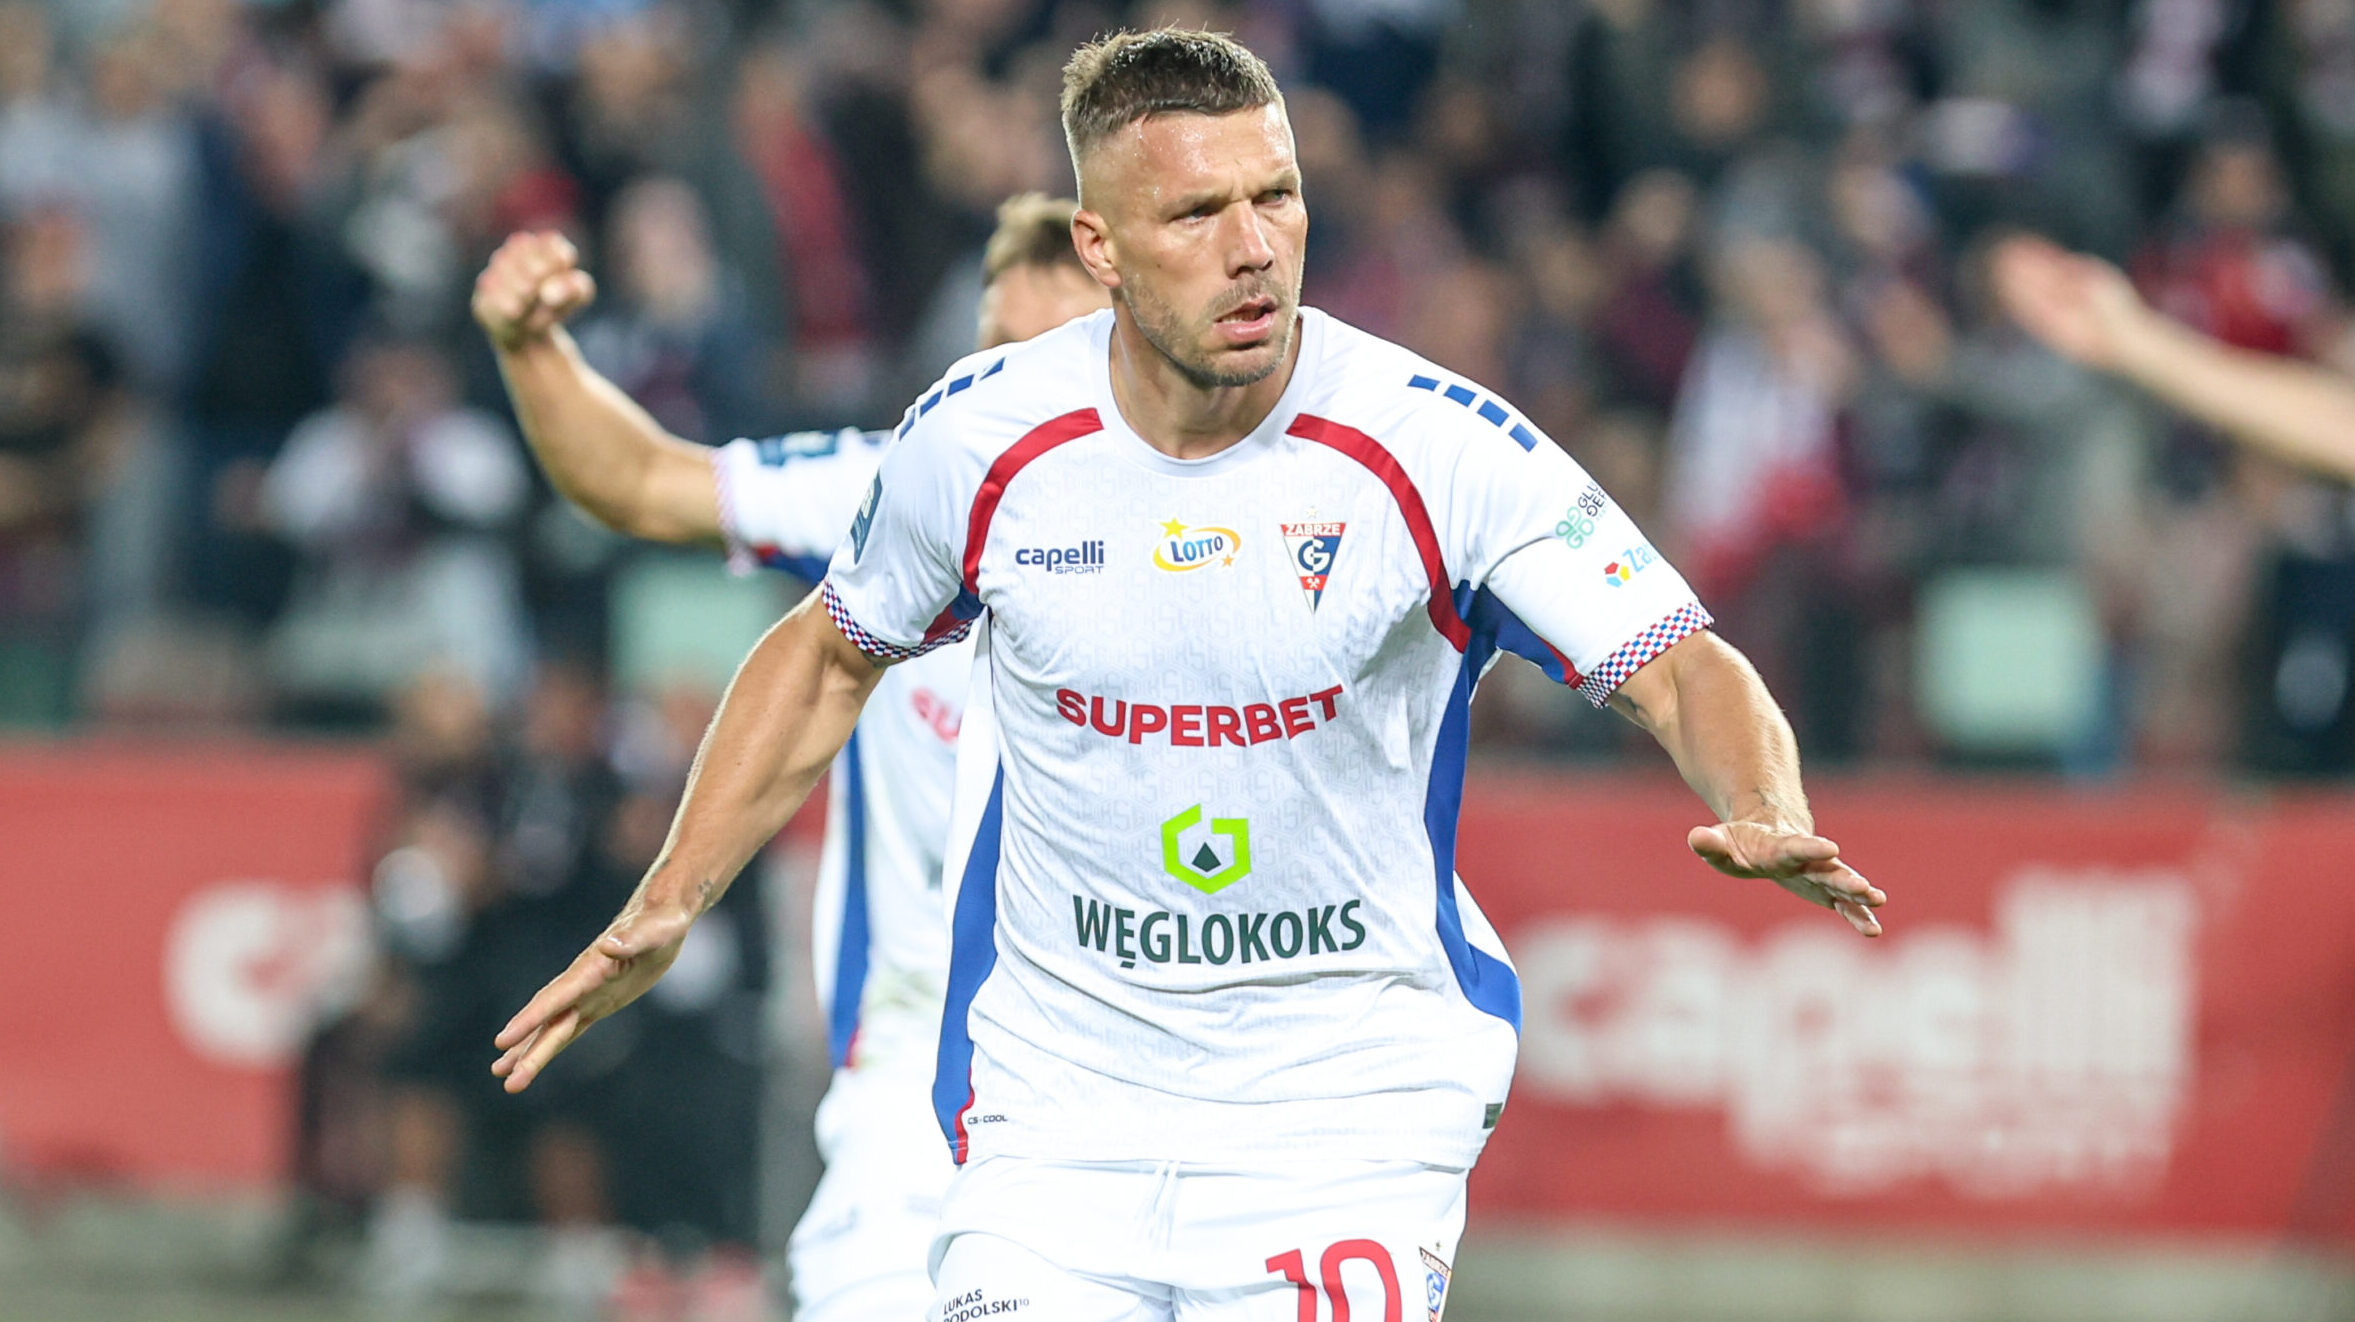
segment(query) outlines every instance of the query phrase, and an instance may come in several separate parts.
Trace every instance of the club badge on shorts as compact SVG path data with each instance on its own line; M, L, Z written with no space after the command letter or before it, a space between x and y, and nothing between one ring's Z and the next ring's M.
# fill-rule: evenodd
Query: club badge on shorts
M1449 1265L1429 1249L1418 1249L1427 1270L1427 1302L1429 1322L1440 1322L1447 1290L1452 1274Z

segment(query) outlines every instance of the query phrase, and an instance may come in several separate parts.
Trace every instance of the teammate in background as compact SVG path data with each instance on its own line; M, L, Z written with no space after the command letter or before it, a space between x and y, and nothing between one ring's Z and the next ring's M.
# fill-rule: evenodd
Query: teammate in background
M1307 220L1285 103L1264 63L1227 37L1167 29L1092 42L1066 66L1063 119L1082 193L1073 237L1115 306L1008 351L964 359L913 410L821 588L752 650L714 723L666 850L612 926L507 1025L494 1071L521 1087L582 1031L658 979L690 924L815 783L889 663L978 632L951 847L953 958L933 1101L961 1166L934 1242L935 1322L1017 1313L1053 1322L1405 1314L1407 1295L1439 1312L1462 1223L1466 1175L1502 1110L1517 1045L1518 981L1452 866L1472 686L1500 648L1517 652L1651 731L1716 815L1688 843L1722 872L1770 879L1873 935L1884 898L1812 831L1788 723L1679 578L1579 466L1502 401L1424 359L1297 304Z
M813 927L814 961L836 1071L816 1123L826 1173L790 1243L796 1316L808 1322L913 1322L932 1296L925 1255L951 1165L940 1148L927 1097L949 960L939 884L971 649L957 646L895 669L882 681L834 771ZM583 359L561 323L588 307L596 289L569 241L553 233L512 235L477 280L473 311L493 343L527 440L556 488L615 531L666 543L725 543L733 561L782 567L814 582L851 521L891 435L850 430L737 440L716 450L672 436ZM1076 203L1030 194L1007 201L985 255L979 338L984 350L1030 338L1109 302L1078 260L1069 232Z
M2120 376L2207 425L2274 459L2342 480L2355 481L2355 382L2340 373L2297 360L2229 346L2150 308L2120 269L2098 258L2065 250L2040 237L2005 240L1992 255L1993 282L2004 308L2024 329L2061 355L2088 368Z

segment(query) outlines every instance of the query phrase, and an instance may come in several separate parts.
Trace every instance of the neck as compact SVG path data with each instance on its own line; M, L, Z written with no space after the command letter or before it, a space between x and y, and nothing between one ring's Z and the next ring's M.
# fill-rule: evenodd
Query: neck
M1114 400L1124 420L1151 447L1173 458L1184 460L1208 458L1236 444L1258 427L1276 406L1296 367L1303 337L1297 311L1284 361L1268 377L1244 386L1204 386L1192 381L1146 339L1125 307L1116 307L1110 354L1111 382Z

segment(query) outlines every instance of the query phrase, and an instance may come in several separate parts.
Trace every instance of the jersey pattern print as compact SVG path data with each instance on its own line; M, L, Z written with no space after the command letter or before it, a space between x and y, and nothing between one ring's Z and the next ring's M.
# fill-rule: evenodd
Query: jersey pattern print
M968 359L950 372L975 381L914 420L884 460L866 526L838 548L821 593L848 635L879 657L919 650L971 626L979 644L949 850L953 950L933 1093L944 1132L956 1155L1207 1161L1374 1155L1468 1168L1505 1100L1517 1042L1520 988L1492 929L1452 870L1473 685L1503 650L1520 654L1598 702L1643 662L1709 622L1688 587L1575 462L1508 407L1412 354L1309 309L1292 378L1263 426L1216 457L1174 461L1129 431L1112 401L1107 366L1112 313L1088 317L1005 353L1000 371Z

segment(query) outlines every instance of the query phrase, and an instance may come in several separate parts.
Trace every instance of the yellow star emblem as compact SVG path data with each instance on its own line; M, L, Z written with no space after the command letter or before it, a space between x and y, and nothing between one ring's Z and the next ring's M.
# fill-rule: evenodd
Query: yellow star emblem
M1186 530L1186 525L1181 521L1173 519L1164 523L1162 527L1166 536L1174 537L1182 535Z

